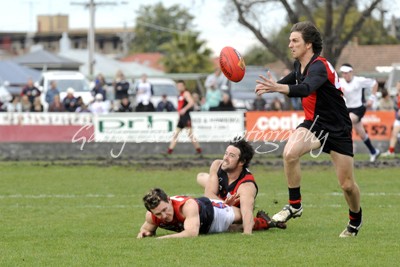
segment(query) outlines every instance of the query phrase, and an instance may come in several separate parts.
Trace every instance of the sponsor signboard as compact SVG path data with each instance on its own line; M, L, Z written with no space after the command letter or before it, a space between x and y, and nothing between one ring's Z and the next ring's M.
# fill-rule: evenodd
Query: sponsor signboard
M4 113L0 113L0 142L40 142L44 143L49 142L56 142L65 143L74 140L90 139L94 132L92 122L92 114L88 113L70 113L66 112L60 113L18 113L6 112Z
M143 142L170 142L177 125L179 115L175 112L164 112L162 113L136 113L128 114L124 113L118 114L114 114L100 115L93 118L95 130L95 142L134 142L138 143ZM212 142L227 141L237 135L242 135L244 131L244 117L243 112L191 112L193 132L194 137L200 142ZM179 137L179 142L190 142L187 132L183 131Z
M290 135L304 119L304 112L289 111L275 112L269 111L267 112L246 112L246 136L248 140L257 141L262 141L279 142L286 141ZM394 112L386 111L368 111L362 119L363 124L371 140L389 140L393 123L395 119ZM353 130L353 140L359 141L360 139Z

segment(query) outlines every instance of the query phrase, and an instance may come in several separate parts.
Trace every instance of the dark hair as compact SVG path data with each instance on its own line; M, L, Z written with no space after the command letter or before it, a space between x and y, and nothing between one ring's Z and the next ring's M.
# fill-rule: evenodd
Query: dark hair
M149 212L150 210L155 208L159 205L161 201L168 202L169 200L168 196L162 189L158 188L154 188L150 190L143 198L144 205Z
M312 43L313 52L317 54L320 54L322 50L323 41L320 33L314 24L308 21L303 21L305 22L299 22L293 25L292 29L291 27L291 32L300 32L306 44L307 43Z
M388 90L384 88L381 89L382 97L382 98L386 98L384 97L388 96Z
M242 137L236 137L228 144L231 145L239 149L240 151L239 161L243 162L244 163L243 167L246 168L248 167L255 153L253 147Z
M177 80L176 83L181 83L186 86L185 81L183 80Z

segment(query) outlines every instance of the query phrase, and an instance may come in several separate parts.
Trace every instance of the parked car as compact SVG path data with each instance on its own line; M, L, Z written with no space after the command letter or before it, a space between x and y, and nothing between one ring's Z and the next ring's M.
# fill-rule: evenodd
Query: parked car
M176 109L177 108L178 98L179 92L176 85L175 81L169 78L152 78L150 76L147 80L153 85L153 94L151 100L151 101L156 109L158 104L162 99L163 94L167 95L167 99L172 102L172 103ZM133 87L129 89L129 93L133 99L136 93L136 86L139 81L140 83L140 78L135 81L135 82ZM136 105L135 101L133 101L135 104Z
M45 100L45 96L47 91L49 90L51 81L56 81L58 90L60 91L60 97L61 101L65 98L66 94L68 88L72 87L75 91L74 96L77 97L81 96L85 104L89 104L93 99L91 92L90 84L88 80L82 73L74 71L50 71L46 72L43 72L41 78L39 82L38 87L41 92L41 97L44 110L47 110L48 104Z
M232 102L236 109L253 110L253 103L256 97L255 90L256 84L256 80L259 79L259 75L266 75L268 69L263 67L253 66L246 66L246 70L245 75L241 81L237 83L231 82L228 83L228 91L231 96ZM285 104L285 95L278 93L269 93L261 95L266 101L266 108L269 109L271 105L275 98L278 98L284 106ZM277 80L276 76L271 70L271 73L274 79Z

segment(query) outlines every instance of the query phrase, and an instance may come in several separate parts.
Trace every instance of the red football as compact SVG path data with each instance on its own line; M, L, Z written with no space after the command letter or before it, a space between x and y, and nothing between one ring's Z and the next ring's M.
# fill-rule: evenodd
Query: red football
M220 67L225 76L231 81L236 82L238 82L242 80L244 76L245 72L245 63L243 58L239 52L235 49L231 47L227 46L221 50L220 55L219 61Z

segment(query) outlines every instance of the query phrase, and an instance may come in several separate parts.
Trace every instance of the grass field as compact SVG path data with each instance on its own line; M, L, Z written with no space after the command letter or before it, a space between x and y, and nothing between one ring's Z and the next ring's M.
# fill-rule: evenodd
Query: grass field
M287 230L274 229L255 233L251 236L245 236L240 233L229 233L201 236L196 238L161 240L150 238L137 240L136 235L144 219L145 210L141 201L142 196L151 188L156 186L164 189L170 194L188 194L200 197L202 190L195 182L195 174L200 171L208 171L206 167L189 168L174 170L151 169L138 166L107 166L50 164L42 162L2 162L0 168L0 266L324 266L396 266L400 257L400 232L397 227L400 217L400 170L395 168L366 168L355 171L362 193L362 204L364 216L364 225L358 236L350 239L341 239L337 237L347 223L347 208L331 166L307 167L303 172L302 190L304 210L302 217L288 222ZM254 166L252 170L256 177L259 187L256 209L263 209L272 214L279 210L287 201L287 191L282 169ZM167 234L165 230L158 230L157 235Z

